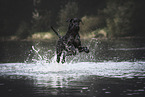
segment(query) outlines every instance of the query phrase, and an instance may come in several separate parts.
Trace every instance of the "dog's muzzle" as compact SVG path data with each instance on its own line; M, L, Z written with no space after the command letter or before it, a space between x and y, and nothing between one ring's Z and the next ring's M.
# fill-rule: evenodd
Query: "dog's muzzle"
M76 30L79 30L79 25L74 25L74 27L72 27Z

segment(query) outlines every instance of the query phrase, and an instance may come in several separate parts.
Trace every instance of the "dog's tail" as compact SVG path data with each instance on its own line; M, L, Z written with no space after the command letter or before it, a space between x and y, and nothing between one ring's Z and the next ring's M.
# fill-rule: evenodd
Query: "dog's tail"
M62 38L60 34L51 26L51 28L56 34L59 38Z

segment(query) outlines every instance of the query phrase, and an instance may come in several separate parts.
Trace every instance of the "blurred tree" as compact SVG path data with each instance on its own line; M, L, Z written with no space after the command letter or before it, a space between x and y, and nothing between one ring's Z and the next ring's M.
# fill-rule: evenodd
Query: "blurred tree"
M16 34L14 35L16 35L18 39L26 39L30 34L31 36L30 28L31 30L30 25L30 24L24 21L22 21L19 26L17 32L16 30Z
M93 31L100 28L104 27L105 25L104 17L102 16L96 15L98 16L86 16L82 17L82 20L84 25L80 25L80 30L81 34L86 34L87 33L88 34Z
M108 0L107 3L107 5L105 9L104 8L104 12L106 16L106 21L108 32L108 36L111 37L116 37L128 35L131 35L133 31L132 30L132 20L133 20L132 16L134 11L134 7L135 5L133 0L126 0L128 1L120 0Z
M89 32L93 30L98 29L98 26L103 29L104 27L107 32L108 32L108 36L111 37L116 37L130 35L138 35L142 36L145 35L145 29L144 24L145 20L145 16L144 12L145 8L145 4L144 0L90 0L92 1L84 0L0 0L0 13L1 11L0 20L0 36L4 37L7 36L16 35L20 36L25 34L27 37L26 32L29 36L33 31L33 33L37 32L48 31L50 30L50 25L54 25L54 26L59 28L62 32L67 30L67 24L69 23L64 22L69 18L79 17L84 20L84 24L81 28L83 27L82 32ZM103 12L102 16L99 16L99 13L101 13ZM106 24L104 24L104 21L106 21ZM104 16L106 17L104 20Z
M49 28L51 21L51 11L50 11L44 10L46 11L43 10L43 12L44 13L46 14L40 14L39 12L41 12L42 12L42 9L41 11L37 12L39 11L35 10L35 12L33 12L32 26L32 30L33 34L35 32L42 32L50 30L49 29Z
M51 11L48 9L42 7L43 2L41 1L43 0L34 0L33 4L34 6L34 11L31 13L33 14L32 19L32 33L37 32L39 32L48 31L49 29L48 25L49 26L51 22Z
M62 31L66 31L67 29L67 24L69 24L65 21L68 19L74 18L79 16L78 12L79 8L78 10L78 4L75 2L69 2L63 7L62 7L60 11L58 16L59 20L58 25L59 25L59 29Z
M145 20L145 16L144 12L145 8L145 1L143 0L135 0L135 10L133 16L132 14L133 20L133 35L136 36L145 36L145 25L144 27Z

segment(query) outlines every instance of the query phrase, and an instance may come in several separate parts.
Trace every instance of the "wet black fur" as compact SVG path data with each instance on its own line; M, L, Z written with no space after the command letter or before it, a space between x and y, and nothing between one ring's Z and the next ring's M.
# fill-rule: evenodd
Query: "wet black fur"
M65 57L71 55L76 55L76 48L77 48L79 52L83 52L83 51L87 53L89 53L89 49L86 47L82 47L80 39L80 37L79 32L78 34L80 28L79 27L80 22L82 22L81 20L77 18L72 18L74 19L68 19L67 22L69 22L68 30L66 34L61 38L59 38L59 39L56 46L57 60L58 64L60 62L60 58L63 51L63 56L62 63L66 62L65 61Z

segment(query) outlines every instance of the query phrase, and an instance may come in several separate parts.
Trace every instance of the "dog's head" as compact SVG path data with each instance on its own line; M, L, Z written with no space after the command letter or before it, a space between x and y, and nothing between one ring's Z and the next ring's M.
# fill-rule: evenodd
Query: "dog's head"
M68 30L79 30L79 25L81 21L82 23L82 20L77 18L72 18L74 19L69 19L65 22L69 22L69 25Z

